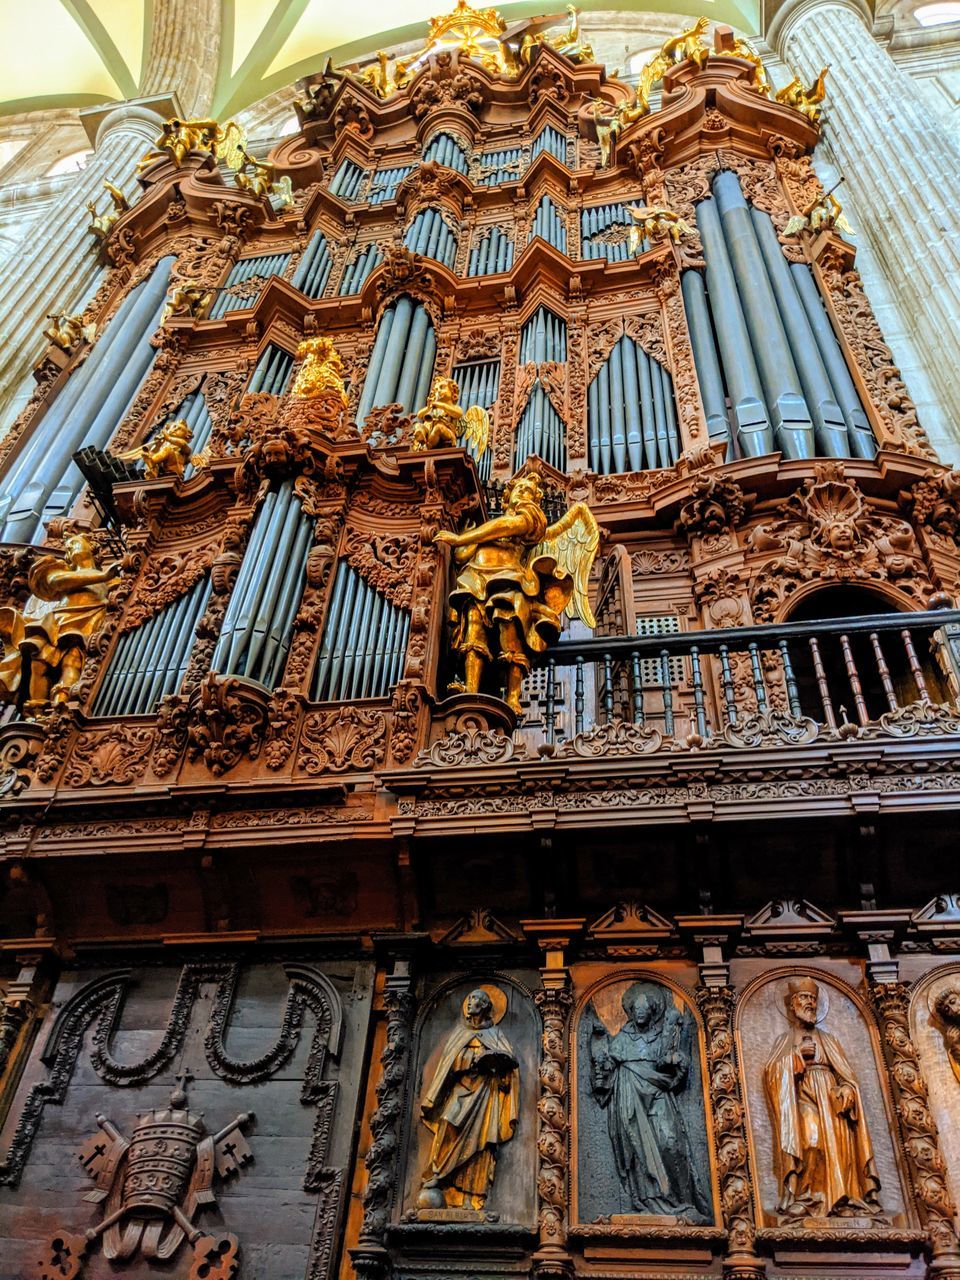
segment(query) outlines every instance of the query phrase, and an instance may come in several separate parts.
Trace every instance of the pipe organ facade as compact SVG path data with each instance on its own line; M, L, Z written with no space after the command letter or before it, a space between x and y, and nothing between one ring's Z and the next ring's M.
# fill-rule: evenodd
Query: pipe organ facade
M125 155L113 216L97 215L102 279L80 314L53 319L31 397L0 448L0 1278L179 1280L665 1280L960 1280L960 896L955 857L960 776L960 474L936 456L872 310L842 207L813 169L841 71L802 64L804 78L776 92L753 45L725 25L685 19L633 84L597 62L579 16L505 19L461 2L414 49L298 81L297 127L263 155L232 121L162 119L142 160ZM806 18L800 13L778 38L789 53Z

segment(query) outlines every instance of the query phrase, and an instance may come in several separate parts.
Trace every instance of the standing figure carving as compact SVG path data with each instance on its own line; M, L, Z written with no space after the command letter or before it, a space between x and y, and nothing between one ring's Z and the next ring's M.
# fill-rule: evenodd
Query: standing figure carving
M591 1047L591 1088L594 1098L607 1115L609 1137L620 1182L628 1194L634 1213L667 1216L699 1222L711 1217L709 1202L697 1180L697 1164L679 1099L689 1085L693 1020L674 1005L665 988L656 983L636 982L624 992L621 1005L628 1020L614 1036L597 1027Z
M960 987L949 986L939 992L931 1002L931 1009L935 1022L942 1035L949 1062L955 1078L960 1082Z
M773 1120L773 1131L780 1198L777 1211L787 1219L842 1217L878 1217L883 1214L879 1201L880 1186L860 1090L854 1071L837 1039L819 1026L820 988L811 977L789 981L783 998L791 1028L778 1040L765 1066L765 1083Z
M549 526L542 508L539 475L532 471L514 479L505 492L503 514L461 534L441 531L434 539L452 546L460 569L449 600L455 650L464 656L464 680L450 684L456 692L478 693L488 667L495 662L503 669L507 704L519 714L521 683L531 665L530 653L541 653L559 638L564 612L595 625L587 594L588 579L599 542L599 528L587 505L577 502L556 522Z
M434 1134L418 1200L420 1210L455 1209L482 1210L494 1180L499 1148L514 1136L519 1114L519 1063L506 1036L495 1024L506 1005L496 1010L489 990L480 987L467 995L462 1007L462 1023L449 1034L420 1105L422 1121Z

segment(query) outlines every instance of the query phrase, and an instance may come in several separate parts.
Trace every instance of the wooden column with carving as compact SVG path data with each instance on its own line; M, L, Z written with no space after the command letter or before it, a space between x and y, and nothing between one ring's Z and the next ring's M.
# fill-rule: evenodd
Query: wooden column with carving
M542 990L535 996L542 1018L542 1053L539 1071L540 1093L538 1104L537 1157L538 1244L533 1260L533 1272L539 1277L567 1277L573 1274L573 1262L567 1246L569 1123L568 1021L573 1001L565 955L571 937L583 927L583 920L523 921L524 931L536 940L544 956L544 964L541 971Z
M946 1166L940 1149L938 1129L929 1107L928 1091L917 1051L909 1032L910 986L896 981L869 983L867 989L881 1026L885 1057L893 1084L910 1174L918 1204L929 1239L931 1255L929 1275L954 1278L960 1276L960 1245L955 1224L956 1211L946 1182Z
M381 1280L390 1273L391 1264L385 1241L396 1189L401 1123L410 1055L415 999L412 990L411 961L398 958L385 984L383 1002L386 1015L386 1037L380 1060L380 1076L375 1088L378 1106L368 1121L372 1140L364 1158L368 1178L362 1196L363 1216L358 1245L349 1251L356 1273L363 1280Z

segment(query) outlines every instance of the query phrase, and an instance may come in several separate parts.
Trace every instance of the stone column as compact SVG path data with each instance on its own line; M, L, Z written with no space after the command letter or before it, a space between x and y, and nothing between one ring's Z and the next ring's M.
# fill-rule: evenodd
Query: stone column
M95 151L57 206L42 218L17 259L16 270L8 271L0 282L0 438L5 432L33 390L31 371L47 344L42 334L46 315L54 311L72 313L90 290L100 267L88 228L91 218L85 206L92 199L102 211L110 206L102 185L106 179L116 183L132 198L135 190L134 174L137 160L155 141L164 120L176 112L176 104L168 94L81 113L93 133Z
M788 0L768 25L767 39L808 85L823 66L829 64L824 130L861 224L857 229L870 241L908 329L914 334L925 369L947 421L960 422L960 385L956 372L960 359L960 239L955 226L960 201L960 144L926 103L919 88L872 37L867 0Z

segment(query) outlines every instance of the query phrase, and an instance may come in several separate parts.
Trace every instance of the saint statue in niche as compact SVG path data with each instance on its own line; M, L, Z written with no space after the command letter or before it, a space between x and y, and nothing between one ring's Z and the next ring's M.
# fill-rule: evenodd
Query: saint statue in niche
M938 992L930 1002L930 1008L935 1024L941 1032L950 1065L956 1079L960 1083L960 987L948 986Z
M628 1020L615 1035L597 1026L591 1047L591 1088L594 1098L607 1113L608 1131L617 1173L636 1214L665 1215L699 1223L712 1217L708 1198L698 1183L697 1167L680 1100L689 1085L693 1024L690 1016L678 1008L665 988L652 982L636 982L625 991L621 1003Z
M790 1028L777 1042L765 1066L765 1083L772 1114L780 1198L777 1211L787 1220L811 1217L881 1217L880 1187L858 1081L838 1040L819 1026L822 1015L820 986L810 977L789 981L783 997Z
M519 1063L507 1038L497 1025L506 1009L506 998L498 987L481 987L468 994L462 1006L462 1023L449 1034L421 1103L421 1119L434 1134L418 1200L420 1210L453 1209L482 1210L494 1180L498 1148L513 1137L519 1116Z

